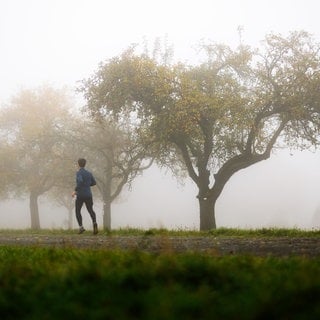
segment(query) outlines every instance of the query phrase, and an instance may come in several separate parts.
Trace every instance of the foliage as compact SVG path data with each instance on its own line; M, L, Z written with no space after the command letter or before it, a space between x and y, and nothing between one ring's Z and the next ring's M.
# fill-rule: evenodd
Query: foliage
M1 276L0 307L2 319L55 319L59 318L102 319L254 319L262 318L293 319L315 319L320 317L319 299L320 291L319 258L312 259L298 258L260 258L245 256L233 256L219 257L193 253L174 255L167 254L153 255L140 252L121 252L113 251L36 248L0 247L0 272Z

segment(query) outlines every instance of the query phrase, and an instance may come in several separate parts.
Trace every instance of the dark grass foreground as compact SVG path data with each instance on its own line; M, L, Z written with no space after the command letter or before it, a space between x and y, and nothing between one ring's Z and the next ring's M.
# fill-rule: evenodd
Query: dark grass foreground
M224 319L320 319L320 258L290 257L285 258L244 256L218 256L196 253L170 254L171 253L156 254L144 253L140 251L118 251L30 247L12 247L2 246L0 250L0 301L1 319Z

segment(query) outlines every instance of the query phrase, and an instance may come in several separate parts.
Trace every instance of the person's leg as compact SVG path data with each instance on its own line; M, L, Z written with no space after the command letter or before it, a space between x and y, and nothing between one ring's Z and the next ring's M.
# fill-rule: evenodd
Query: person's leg
M84 201L88 212L89 212L91 218L93 223L96 223L96 215L93 209L93 201L92 197L85 199L85 201Z
M76 218L80 229L81 233L85 230L84 229L82 225L82 220L81 209L83 205L84 200L81 198L77 197L75 204L75 206Z
M93 200L91 196L90 198L86 199L85 202L86 207L91 217L93 224L93 233L96 234L98 233L98 228L96 220L96 215L93 209Z

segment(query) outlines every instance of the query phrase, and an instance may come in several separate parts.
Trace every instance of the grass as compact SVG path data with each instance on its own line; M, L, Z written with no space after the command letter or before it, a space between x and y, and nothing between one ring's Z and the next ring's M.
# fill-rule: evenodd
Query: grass
M32 246L28 247L10 246L0 246L0 319L118 319L281 319L320 319L320 258L292 257L283 258L246 256L237 255L229 256L219 256L207 253L186 253L180 254L166 253L154 254L138 251L97 250ZM192 230L142 229L125 228L110 231L102 231L98 234L103 237L113 236L172 237L263 237L320 237L320 230L280 229L252 229L248 230L220 228L204 232ZM74 235L76 230L26 230L0 230L0 235L62 235Z
M28 247L19 247L1 246L0 251L0 315L3 319L157 319L320 319L320 258L307 259L302 257L280 258L262 258L251 256L232 256L218 257L207 254L186 253L182 254L150 254L137 251L117 251Z

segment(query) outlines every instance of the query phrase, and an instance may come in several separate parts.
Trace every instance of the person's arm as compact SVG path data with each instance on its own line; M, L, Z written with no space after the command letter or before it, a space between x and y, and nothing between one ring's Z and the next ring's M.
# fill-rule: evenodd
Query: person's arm
M72 197L75 197L77 195L77 191L78 191L80 187L83 182L83 178L79 171L76 174L76 186L73 192L72 193Z
M96 181L92 174L91 175L91 182L90 186L95 186L96 185Z

